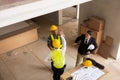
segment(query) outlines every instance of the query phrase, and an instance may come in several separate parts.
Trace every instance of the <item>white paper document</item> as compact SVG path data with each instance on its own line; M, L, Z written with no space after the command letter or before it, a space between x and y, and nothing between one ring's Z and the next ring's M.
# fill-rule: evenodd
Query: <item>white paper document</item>
M94 66L90 67L87 68L83 67L82 67L70 75L73 77L73 80L96 80L100 77L105 74L103 71L98 68Z

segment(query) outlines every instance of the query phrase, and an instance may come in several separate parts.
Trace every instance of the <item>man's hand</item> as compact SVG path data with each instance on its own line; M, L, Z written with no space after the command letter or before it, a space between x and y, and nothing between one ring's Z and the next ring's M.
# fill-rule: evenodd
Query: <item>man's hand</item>
M62 28L59 28L58 33L60 36L65 36L64 32L63 32Z
M88 50L87 55L90 55L91 52L89 51Z

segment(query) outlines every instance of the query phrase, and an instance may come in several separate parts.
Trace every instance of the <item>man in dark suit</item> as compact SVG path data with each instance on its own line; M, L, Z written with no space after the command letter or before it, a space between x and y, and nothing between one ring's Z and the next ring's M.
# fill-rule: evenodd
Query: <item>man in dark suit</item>
M92 37L92 33L94 33L92 31L88 30L86 34L83 34L76 38L74 45L79 45L77 57L76 64L76 66L80 64L78 63L81 63L87 59L85 58L88 58L91 53L93 53L94 50L96 50L97 46L98 48L95 38Z

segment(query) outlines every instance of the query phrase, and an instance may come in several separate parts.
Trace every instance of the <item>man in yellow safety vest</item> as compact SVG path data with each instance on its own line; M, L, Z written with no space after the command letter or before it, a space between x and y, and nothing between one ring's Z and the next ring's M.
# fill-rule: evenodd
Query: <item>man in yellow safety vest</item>
M53 75L53 79L56 80L60 80L60 75L62 75L64 71L66 65L65 64L65 54L64 50L59 47L61 47L60 42L58 39L54 39L52 43L52 44L54 48L55 49L50 51L50 55L52 62L51 66L52 66Z
M52 42L55 38L56 39L60 41L60 48L62 48L62 42L61 37L58 33L58 27L56 25L52 25L50 28L51 33L48 38L47 43L48 46L50 50L54 49L53 44L52 46Z

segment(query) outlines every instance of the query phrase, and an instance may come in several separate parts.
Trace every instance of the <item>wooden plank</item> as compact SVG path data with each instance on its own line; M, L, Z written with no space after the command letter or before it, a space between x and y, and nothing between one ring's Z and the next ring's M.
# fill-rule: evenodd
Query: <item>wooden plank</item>
M76 66L78 67L75 67L69 70L68 71L61 75L61 80L65 80L69 77L70 77L72 73L79 69L81 66Z
M33 29L28 31L27 31L17 35L3 39L4 40L0 40L0 54L10 51L14 49L22 46L32 42L38 40L37 29Z
M38 39L37 30L37 25L31 21L29 20L25 22L22 22L18 23L8 26L4 27L0 29L0 45L1 43L0 48L0 54L10 51L16 48L20 47L29 43L37 40Z
M65 80L70 77L72 73L73 73L79 69L81 69L79 68L84 66L80 65L78 66L73 68L69 70L63 74L61 76L61 80ZM102 77L104 76L100 77L99 79L104 79ZM108 72L105 70L101 70L104 71L106 73Z

